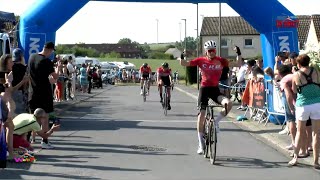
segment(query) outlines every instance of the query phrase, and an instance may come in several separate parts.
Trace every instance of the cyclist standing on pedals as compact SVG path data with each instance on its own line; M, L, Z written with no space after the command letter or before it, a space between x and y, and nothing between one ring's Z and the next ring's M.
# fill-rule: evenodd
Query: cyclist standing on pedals
M151 77L151 72L152 74L151 67L146 63L144 63L140 68L139 73L140 77L140 81L141 89L140 95L143 95L143 85L145 80L149 80ZM148 81L148 86L147 88L148 90L146 95L149 95L150 83L150 81Z
M199 91L198 102L198 108L201 110L198 114L198 119L197 126L199 146L197 152L199 154L203 154L204 144L204 128L206 109L208 102L209 98L219 104L223 105L224 108L227 105L227 111L226 109L227 115L232 108L232 104L230 100L221 93L219 87L219 80L221 76L223 68L229 66L228 61L222 57L216 56L216 42L211 40L204 43L204 48L206 52L206 56L197 58L190 61L185 61L183 55L179 62L183 66L199 66L201 73L201 79L202 77L201 86ZM222 118L226 116L225 109L222 110L217 116L214 123L218 133L219 131L219 122Z
M168 105L167 110L171 110L170 100L171 98L170 88L172 84L173 79L172 77L171 70L168 63L164 62L161 67L160 66L157 70L157 73L158 87L160 95L160 100L161 104L163 102L162 91L162 86L165 85L167 86L168 94Z

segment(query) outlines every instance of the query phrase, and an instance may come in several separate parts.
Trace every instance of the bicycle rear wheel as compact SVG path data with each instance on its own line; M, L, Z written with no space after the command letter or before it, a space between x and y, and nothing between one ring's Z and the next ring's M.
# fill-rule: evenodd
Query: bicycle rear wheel
M213 164L215 163L216 159L217 143L217 132L213 121L210 121L209 128L209 140L210 138L209 147L210 163Z

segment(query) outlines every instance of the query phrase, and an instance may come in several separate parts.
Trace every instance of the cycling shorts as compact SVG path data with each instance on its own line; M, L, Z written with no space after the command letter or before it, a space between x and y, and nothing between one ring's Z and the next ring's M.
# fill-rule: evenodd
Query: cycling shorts
M164 85L168 86L172 85L171 84L169 76L161 76L160 78L162 81Z
M145 79L149 79L149 74L142 74L142 77L140 78Z
M217 86L212 86L208 87L200 87L199 91L198 102L198 108L201 110L206 110L206 108L208 105L209 98L211 99L218 104L221 104L221 101L218 101L218 97L221 96L223 96L223 98L221 98L221 100L225 98L226 98L220 91L219 87Z

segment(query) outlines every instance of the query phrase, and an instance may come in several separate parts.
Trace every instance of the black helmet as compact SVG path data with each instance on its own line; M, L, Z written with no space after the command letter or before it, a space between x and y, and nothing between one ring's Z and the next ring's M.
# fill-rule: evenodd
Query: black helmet
M170 65L166 62L165 61L162 65L163 68L168 68L169 66Z
M143 67L147 68L146 67L149 65L147 63L143 63Z

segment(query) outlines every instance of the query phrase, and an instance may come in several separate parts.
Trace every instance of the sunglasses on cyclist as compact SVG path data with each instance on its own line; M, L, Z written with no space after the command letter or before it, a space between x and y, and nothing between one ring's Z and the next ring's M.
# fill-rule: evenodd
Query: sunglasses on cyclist
M209 53L216 53L216 49L211 49L207 50L208 52Z

